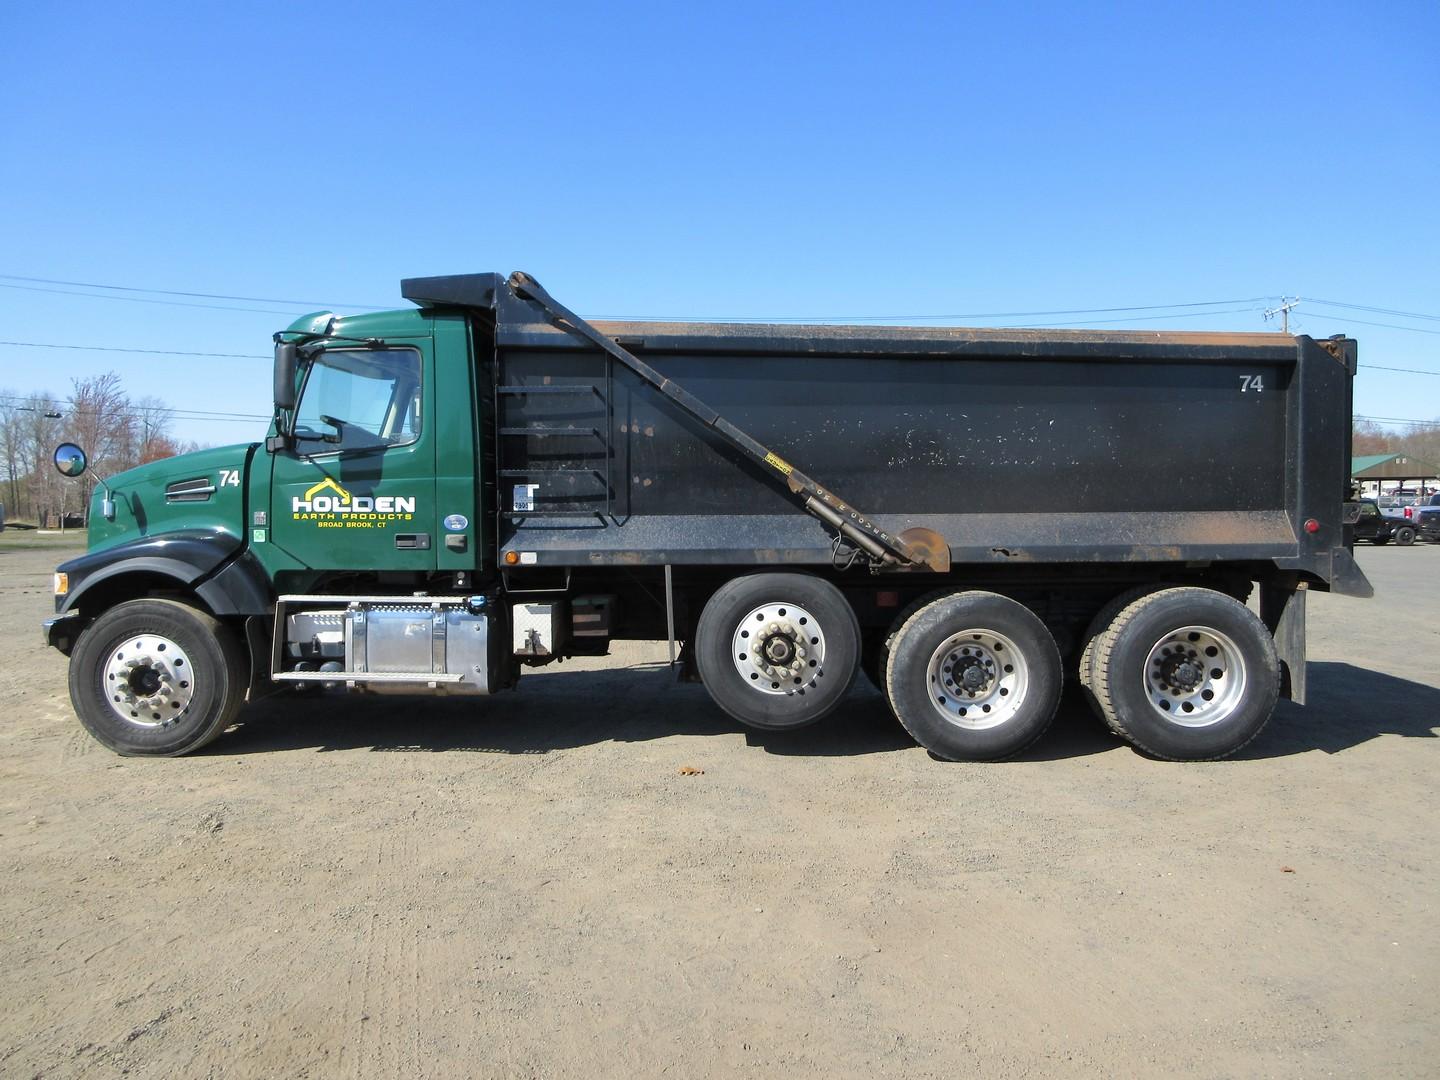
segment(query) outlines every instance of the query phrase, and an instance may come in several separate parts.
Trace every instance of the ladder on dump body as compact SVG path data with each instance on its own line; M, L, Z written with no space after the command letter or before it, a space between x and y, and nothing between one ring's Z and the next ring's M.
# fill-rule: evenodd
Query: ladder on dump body
M607 519L614 516L614 486L612 474L614 418L612 414L613 362L608 355L602 354L605 366L604 383L591 382L500 385L496 387L498 435L502 440L531 439L597 439L605 463L603 468L559 464L548 467L535 463L527 448L525 467L502 467L501 515L510 519L570 517ZM574 412L583 413L592 398L596 400L595 423L586 427L583 416L563 418L570 422L553 422L548 418L518 424L510 423L506 403L527 399L574 398L581 404ZM589 494L573 490L589 479L603 484L603 492ZM533 486L519 507L518 488ZM571 455L578 461L591 455L583 451ZM514 457L502 452L502 464ZM528 485L516 485L515 480L528 480Z

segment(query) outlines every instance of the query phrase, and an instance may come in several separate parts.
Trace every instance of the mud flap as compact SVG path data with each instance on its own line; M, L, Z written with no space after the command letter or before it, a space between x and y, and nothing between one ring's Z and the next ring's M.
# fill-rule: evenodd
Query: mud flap
M1281 695L1298 704L1304 705L1306 694L1306 631L1305 626L1307 587L1302 581L1293 591L1289 587L1265 584L1261 586L1260 595L1261 618L1272 633L1281 665Z

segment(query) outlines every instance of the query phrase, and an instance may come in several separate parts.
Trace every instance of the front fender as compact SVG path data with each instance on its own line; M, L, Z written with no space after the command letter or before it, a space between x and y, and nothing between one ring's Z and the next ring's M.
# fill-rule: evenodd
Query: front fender
M68 576L69 588L65 596L56 596L56 612L62 614L82 609L85 598L102 582L123 574L144 573L165 577L188 589L193 589L241 549L242 540L232 534L206 530L185 530L143 537L80 556L61 565L57 569Z

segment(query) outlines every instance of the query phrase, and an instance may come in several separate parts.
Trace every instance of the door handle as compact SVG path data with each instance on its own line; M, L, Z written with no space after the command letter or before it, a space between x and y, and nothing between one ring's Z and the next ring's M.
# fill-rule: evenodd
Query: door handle
M430 550L430 535L426 533L396 533L395 538L395 548L405 550Z

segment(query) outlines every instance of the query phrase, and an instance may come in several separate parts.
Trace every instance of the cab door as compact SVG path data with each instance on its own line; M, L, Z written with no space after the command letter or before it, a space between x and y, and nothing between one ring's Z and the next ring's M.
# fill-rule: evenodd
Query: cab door
M429 338L388 339L382 348L335 345L316 352L306 365L296 411L294 446L273 454L269 532L271 556L297 570L434 572L436 565L433 394L433 346Z

